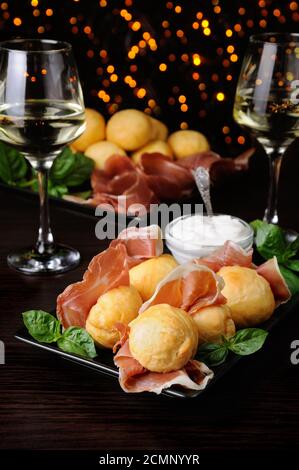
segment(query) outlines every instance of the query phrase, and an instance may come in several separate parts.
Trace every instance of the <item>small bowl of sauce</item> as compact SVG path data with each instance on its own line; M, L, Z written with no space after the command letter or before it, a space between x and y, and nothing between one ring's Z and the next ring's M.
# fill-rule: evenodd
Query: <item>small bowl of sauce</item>
M174 220L165 227L165 237L166 245L178 262L182 263L190 261L195 258L202 258L207 256L222 245L229 240L235 242L247 252L252 246L254 233L250 225L241 219L230 215L223 215L219 214L211 216L199 214L190 215L188 214Z

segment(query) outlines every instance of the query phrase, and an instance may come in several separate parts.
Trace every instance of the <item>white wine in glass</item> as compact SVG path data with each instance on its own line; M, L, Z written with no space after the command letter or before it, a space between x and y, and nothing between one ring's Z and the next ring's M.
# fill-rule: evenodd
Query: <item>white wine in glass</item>
M234 108L234 119L242 126L249 129L263 146L269 158L270 182L267 208L263 219L270 223L278 224L277 200L279 177L282 158L286 149L295 138L299 136L299 34L285 33L266 33L251 37L243 63L237 87Z
M61 273L74 267L80 262L80 254L76 249L63 245L58 245L54 241L50 225L47 188L49 172L54 160L65 146L81 135L84 129L84 105L81 87L70 44L61 41L29 39L18 39L0 43L0 139L23 153L37 173L40 199L40 223L37 242L32 248L26 248L8 255L8 264L19 271L26 274Z

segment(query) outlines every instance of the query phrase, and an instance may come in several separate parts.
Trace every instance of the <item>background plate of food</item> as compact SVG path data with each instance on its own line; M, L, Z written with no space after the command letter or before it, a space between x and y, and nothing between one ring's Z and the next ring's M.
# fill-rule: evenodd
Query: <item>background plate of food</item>
M195 188L192 170L199 166L209 169L212 182L222 182L225 178L247 170L249 160L255 149L250 149L235 158L223 158L212 150L207 138L201 133L195 130L179 130L170 134L165 124L136 109L128 109L117 112L106 123L103 116L95 110L86 108L86 131L54 161L49 180L49 194L76 204L80 207L93 207L107 203L119 211L127 213L130 206L140 204L144 210L149 210L151 204L162 202L184 201L191 198ZM29 166L22 155L0 142L0 181L15 188L38 191L37 179L33 169Z

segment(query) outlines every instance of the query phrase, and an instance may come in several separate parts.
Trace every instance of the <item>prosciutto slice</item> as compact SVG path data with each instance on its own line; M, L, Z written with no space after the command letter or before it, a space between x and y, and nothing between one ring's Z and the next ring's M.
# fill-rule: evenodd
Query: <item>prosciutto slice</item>
M227 241L223 246L216 250L207 257L193 260L195 264L207 266L215 272L219 271L222 266L237 266L246 267L254 269L269 282L271 288L275 299L277 303L286 302L292 296L285 281L280 271L276 256L259 266L255 266L252 262L253 249L247 252L238 245L231 241Z
M130 214L142 214L150 209L150 205L161 201L173 201L190 197L195 187L194 179L191 170L198 166L202 166L210 170L211 178L218 181L224 176L247 169L249 158L255 149L251 149L235 159L227 158L222 158L214 152L203 152L180 160L176 162L159 153L146 153L141 156L140 163L136 166L129 157L120 155L113 155L106 160L103 170L94 170L91 177L91 184L93 191L93 196L86 203L93 205L109 203L117 210L128 213L128 208L136 204L136 208L131 209ZM120 194L125 199L120 204L116 204L117 198Z
M112 155L105 163L104 170L94 170L91 177L91 184L93 191L93 197L88 200L88 204L95 205L109 203L116 211L133 215L141 215L150 210L150 205L158 202L157 197L148 185L145 177L142 173L138 171L130 158L125 156Z
M193 263L187 263L178 266L172 271L158 284L152 297L142 305L139 312L141 313L153 305L166 303L174 307L182 308L189 313L193 314L205 306L225 303L226 299L222 296L221 291L224 286L222 278L216 275L212 270L205 266L197 265Z
M281 273L279 267L276 256L272 258L258 267L257 268L257 272L262 276L268 281L270 285L276 301L280 303L284 303L288 301L291 296L291 293L284 278Z
M114 361L119 370L119 381L121 386L124 391L129 393L152 392L159 394L164 390L174 385L178 385L191 390L201 390L205 388L207 384L213 377L213 373L204 363L194 360L189 361L183 369L176 371L164 373L151 372L144 368L136 359L131 356L128 339L115 356Z
M87 317L92 306L96 303L98 298L110 289L121 286L128 286L130 283L126 248L121 244L115 247L110 247L105 251L95 256L91 261L83 277L82 281L69 285L57 298L57 315L64 327L75 326L85 327Z
M119 235L117 239L111 242L110 246L114 247L120 244L124 245L126 249L128 263L130 268L152 257L160 256L163 252L163 248L162 233L160 227L157 225L152 225L150 226L137 228L135 227L129 227L128 229L124 229Z
M249 250L248 252L243 249L237 244L231 241L226 241L224 245L217 249L208 256L204 258L195 259L194 263L207 266L215 272L219 271L221 267L226 266L231 266L252 267L252 261L253 249Z

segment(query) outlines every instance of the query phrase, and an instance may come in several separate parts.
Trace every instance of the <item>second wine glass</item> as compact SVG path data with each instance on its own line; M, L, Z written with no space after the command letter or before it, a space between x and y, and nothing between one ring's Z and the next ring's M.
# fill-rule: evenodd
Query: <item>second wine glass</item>
M76 65L72 53L71 45L62 41L18 39L0 43L0 139L22 152L37 173L40 201L40 222L37 241L34 247L15 252L8 256L8 265L26 274L55 273L63 272L77 265L80 259L79 251L67 246L55 244L50 225L48 203L48 175L54 160L65 146L79 136L84 131L84 103Z
M243 63L237 87L234 109L234 118L240 125L250 129L257 139L263 146L269 158L270 180L267 208L263 220L274 224L278 224L277 199L279 178L282 159L286 149L299 134L299 34L283 33L266 33L251 37Z

